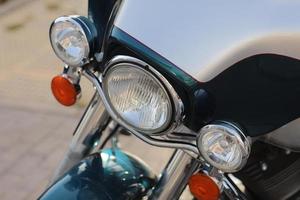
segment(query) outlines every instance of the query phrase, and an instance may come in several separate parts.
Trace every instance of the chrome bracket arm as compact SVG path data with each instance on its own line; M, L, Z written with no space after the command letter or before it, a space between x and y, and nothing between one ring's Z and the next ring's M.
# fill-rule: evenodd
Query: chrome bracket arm
M199 160L195 159L183 151L178 149L177 149L171 157L168 163L162 173L158 183L155 187L149 199L150 200L172 200L179 199L188 182L190 176L199 168L201 164Z

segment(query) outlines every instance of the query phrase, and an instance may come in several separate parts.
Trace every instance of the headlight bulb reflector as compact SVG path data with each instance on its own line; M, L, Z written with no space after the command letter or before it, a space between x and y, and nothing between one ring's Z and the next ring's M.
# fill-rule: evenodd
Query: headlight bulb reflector
M162 131L167 128L171 120L172 112L172 105L168 94L164 87L156 77L151 73L142 68L130 63L120 63L110 68L107 71L103 80L104 91L110 103L116 112L122 119L126 123L135 129L144 133L157 133Z

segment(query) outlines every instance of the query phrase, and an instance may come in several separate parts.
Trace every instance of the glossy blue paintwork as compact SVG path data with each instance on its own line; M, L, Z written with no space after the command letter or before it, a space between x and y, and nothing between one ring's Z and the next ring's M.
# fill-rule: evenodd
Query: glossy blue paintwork
M139 160L124 152L119 149L106 149L98 153L91 155L74 167L46 191L40 198L42 200L56 200L60 199L69 200L96 200L141 199L153 186L156 182L155 175Z

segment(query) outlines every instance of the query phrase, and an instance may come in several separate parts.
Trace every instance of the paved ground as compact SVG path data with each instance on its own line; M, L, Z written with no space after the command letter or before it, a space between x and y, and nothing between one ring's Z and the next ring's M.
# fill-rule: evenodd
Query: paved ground
M0 148L1 153L0 160L0 199L6 200L13 199L36 199L38 195L46 185L53 169L63 154L64 150L67 148L67 144L70 138L70 134L77 121L75 116L56 113L41 112L35 109L21 109L3 104L0 107L1 112L0 116L1 124L1 137Z
M64 1L64 4L59 5L57 1L30 1L30 3L23 1L22 7L16 4L17 0L13 0L12 4L1 6L0 11L0 120L0 199L5 200L17 199L21 200L30 199L36 199L38 195L44 188L47 185L48 179L66 149L73 130L79 118L87 99L83 99L79 106L69 109L62 107L55 102L50 93L49 84L52 76L60 72L60 67L61 63L56 59L51 50L48 40L48 29L49 25L54 18L65 13L70 13L76 10L75 4L69 4L73 1ZM77 11L78 12L83 12L83 8Z
M85 13L87 1L79 0L30 0L20 6L14 5L9 8L0 6L0 200L7 200L15 199L22 200L36 199L48 183L48 179L57 165L67 147L74 129L92 92L87 83L83 81L83 99L75 106L71 108L65 108L57 104L50 93L49 85L51 77L59 73L61 64L54 55L48 41L48 29L51 22L55 17L66 14ZM149 146L131 137L124 139L123 147L147 160L157 173L161 167L170 152Z

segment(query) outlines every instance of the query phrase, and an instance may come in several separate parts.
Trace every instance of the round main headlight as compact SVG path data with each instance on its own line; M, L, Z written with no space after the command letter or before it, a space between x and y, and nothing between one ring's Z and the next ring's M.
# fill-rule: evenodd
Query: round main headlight
M131 63L119 63L108 69L103 78L103 88L109 102L119 117L127 124L134 128L134 129L142 132L151 134L160 132L167 128L170 123L172 116L172 105L168 94L161 82L151 73L136 65Z
M200 132L199 137L198 135L197 145L201 154L206 161L213 166L225 172L233 172L237 171L243 167L250 153L250 142L244 135L240 129L233 125L229 123L223 123L217 124L211 124L203 127Z
M80 66L85 63L85 62L89 57L90 52L93 47L93 43L96 36L96 32L91 22L87 18L80 16L63 16L65 17L60 17L55 20L52 24L50 28L50 38L51 44L57 56L64 62L70 66Z

